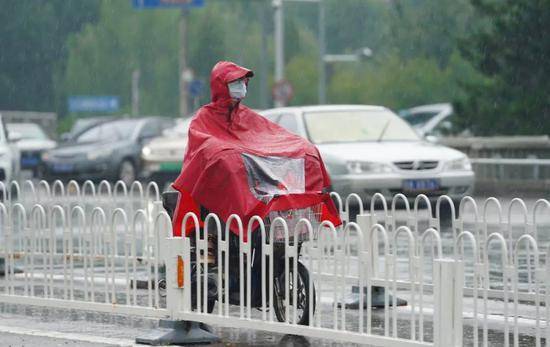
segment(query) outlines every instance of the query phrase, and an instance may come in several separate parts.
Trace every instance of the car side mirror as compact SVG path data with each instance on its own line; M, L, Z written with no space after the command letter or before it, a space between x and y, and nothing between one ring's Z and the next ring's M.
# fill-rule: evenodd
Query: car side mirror
M71 136L70 137L70 133L66 132L60 135L60 139L62 142L66 142L70 140Z
M12 132L8 132L8 141L11 142L17 142L21 140L22 138L22 134L18 132L14 131L10 131Z

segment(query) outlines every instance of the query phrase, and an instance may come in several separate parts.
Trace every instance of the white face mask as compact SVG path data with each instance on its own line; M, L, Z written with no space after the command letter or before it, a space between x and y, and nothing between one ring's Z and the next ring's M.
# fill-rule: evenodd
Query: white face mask
M241 100L245 97L247 92L247 88L246 84L244 80L238 80L230 83L228 83L228 87L231 98L237 100Z

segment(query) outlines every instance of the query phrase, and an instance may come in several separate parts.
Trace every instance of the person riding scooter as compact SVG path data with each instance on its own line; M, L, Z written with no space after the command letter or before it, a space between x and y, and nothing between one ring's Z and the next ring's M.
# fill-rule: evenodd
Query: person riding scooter
M180 193L173 225L176 236L182 233L181 223L185 214L189 212L200 214L200 206L216 214L223 220L227 220L233 212L241 217L244 225L255 215L264 218L270 211L304 207L323 204L324 219L340 224L338 214L327 192L330 186L330 180L318 149L310 142L273 123L241 103L246 96L249 79L254 76L252 71L231 62L221 61L214 66L211 73L211 102L199 109L190 124L187 149L180 174L173 184L173 188ZM238 235L236 225L230 229ZM289 181L289 176L298 178ZM190 224L184 228L190 230Z
M185 215L192 211L199 219L199 227L203 228L206 214L215 213L223 223L234 213L240 217L244 230L242 237L247 243L246 229L252 217L257 216L268 222L284 212L287 216L310 215L314 209L317 221L330 221L336 226L341 224L338 213L329 195L330 180L318 150L313 144L263 117L244 105L241 101L246 97L249 81L254 75L252 71L229 61L221 61L214 66L211 73L211 102L198 110L190 124L187 149L180 174L172 186L179 194L173 218L174 235L191 235L195 229L192 219L187 219L186 225L182 225ZM252 281L258 283L261 275L258 264L261 257L260 236L256 225L250 241L254 255ZM230 223L230 253L239 251L238 235L243 232L236 223ZM230 261L230 271L238 271L238 265ZM252 290L253 300L259 297L259 290ZM209 226L209 236L217 232ZM289 232L295 231L289 226Z

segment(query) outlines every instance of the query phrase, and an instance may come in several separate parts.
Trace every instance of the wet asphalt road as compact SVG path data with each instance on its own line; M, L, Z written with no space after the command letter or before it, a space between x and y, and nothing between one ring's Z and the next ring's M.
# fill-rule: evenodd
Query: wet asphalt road
M135 337L158 327L158 321L151 319L59 309L50 309L28 306L0 304L0 346L39 346L43 347L66 346L133 346ZM277 334L262 332L222 328L213 326L213 332L222 339L222 343L212 344L212 346L320 346L332 347L344 346L344 344L326 340L306 338L299 336ZM53 334L65 335L68 338L62 339L43 335ZM12 333L6 331L16 331Z

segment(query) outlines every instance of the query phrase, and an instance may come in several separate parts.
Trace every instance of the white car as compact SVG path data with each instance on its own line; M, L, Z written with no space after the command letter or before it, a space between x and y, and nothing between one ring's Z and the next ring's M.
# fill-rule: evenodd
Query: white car
M15 143L20 152L21 159L20 164L21 171L31 171L34 177L36 174L41 161L41 156L44 151L55 148L57 143L48 137L48 136L38 124L32 123L8 123L7 126L9 140Z
M161 188L173 182L180 173L185 152L187 145L189 127L192 117L178 120L173 128L167 129L163 131L163 135L155 138L142 148L141 158L143 163L142 176L147 179L158 183Z
M20 153L14 141L8 140L8 134L7 129L4 122L1 113L0 116L0 181L7 185L10 181L18 179L19 171ZM1 196L5 192L0 192ZM16 137L14 140L18 140Z
M433 199L445 194L457 202L463 197L472 193L474 184L474 174L469 160L465 154L450 148L425 141L403 120L387 108L379 106L351 105L326 105L322 106L292 107L267 110L261 112L264 116L294 133L306 138L318 147L331 177L332 189L345 197L351 193L357 193L367 202L375 193L380 192L389 200L397 193L403 193L412 200L421 192Z

